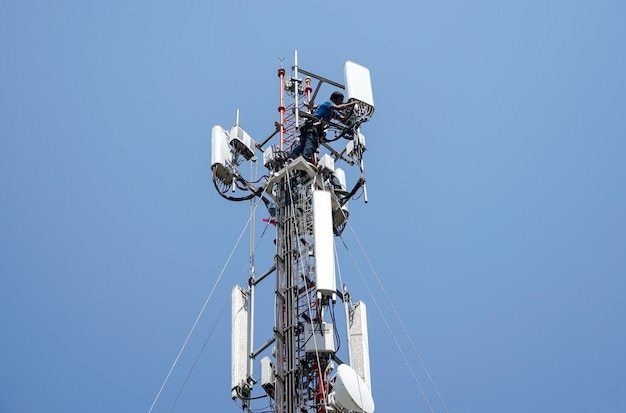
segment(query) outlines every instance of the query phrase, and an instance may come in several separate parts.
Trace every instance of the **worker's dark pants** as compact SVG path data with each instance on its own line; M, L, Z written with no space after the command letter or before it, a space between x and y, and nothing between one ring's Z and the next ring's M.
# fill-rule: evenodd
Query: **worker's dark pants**
M300 140L296 147L292 151L288 158L293 159L297 157L301 154L305 160L310 162L314 153L316 152L318 145L318 140L316 128L312 125L305 123L300 129Z

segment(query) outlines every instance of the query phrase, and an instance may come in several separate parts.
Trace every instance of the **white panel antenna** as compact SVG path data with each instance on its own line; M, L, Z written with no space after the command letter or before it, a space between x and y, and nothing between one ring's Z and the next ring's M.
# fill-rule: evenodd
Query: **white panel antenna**
M215 172L217 178L226 185L231 185L233 178L233 171L230 163L232 160L232 154L228 143L229 138L227 133L221 126L217 125L212 128L211 155L211 167Z
M349 329L348 333L349 349L350 365L364 381L371 391L370 361L369 352L367 318L366 306L364 302L360 301L351 306L349 313Z
M341 189L345 191L347 186L346 182L346 178L345 171L341 168L337 167L334 171L334 173L339 182L341 186Z
M241 395L247 395L248 391L247 379L248 349L248 320L247 295L241 287L235 286L232 290L231 294L232 304L232 314L231 323L232 327L231 334L231 384L232 398L234 399Z
M334 298L336 293L336 281L334 263L334 250L333 227L331 207L331 197L328 191L317 190L313 192L313 203L314 249L316 284L317 293L323 296Z
M319 170L323 173L328 174L334 172L335 168L335 165L334 160L329 154L325 154L318 160L318 164Z
M272 363L270 357L266 356L260 360L261 368L261 386L271 398L274 398L275 388L275 381L274 368Z
M374 102L370 74L369 69L348 60L344 65L344 77L348 102L356 100L360 103L355 107L355 112L360 121L365 122L373 115L374 109Z

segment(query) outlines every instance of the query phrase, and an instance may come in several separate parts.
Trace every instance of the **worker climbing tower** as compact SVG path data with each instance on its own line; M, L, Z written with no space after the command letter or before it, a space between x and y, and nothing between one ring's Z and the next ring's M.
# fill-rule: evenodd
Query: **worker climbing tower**
M235 286L232 291L232 398L240 400L242 409L249 412L261 410L253 405L261 399L276 413L374 412L370 375L366 307L364 302L353 302L345 286L337 288L334 239L343 232L349 216L348 201L359 195L367 203L364 155L366 148L361 126L370 120L375 111L369 69L348 60L343 67L343 83L336 82L298 67L297 51L290 73L282 66L278 69L279 93L278 118L268 136L260 140L253 139L239 124L239 112L234 126L227 130L218 125L212 128L211 168L214 185L220 195L230 201L249 201L265 208L269 217L264 220L276 228L276 251L264 272L256 273L252 250L249 281L245 287ZM274 320L273 331L267 331L263 344L255 348L255 288L275 275ZM355 102L340 115L341 121L319 119L313 115L314 108L328 98L333 90L342 91L347 102ZM319 132L317 153L310 159L288 157L292 147L302 138L299 133L303 124L313 125ZM261 177L245 176L245 164L260 162L268 172ZM346 328L336 325L335 305L342 302L346 312ZM348 360L342 360L337 352L342 330L348 344ZM255 362L260 364L260 373L255 373Z

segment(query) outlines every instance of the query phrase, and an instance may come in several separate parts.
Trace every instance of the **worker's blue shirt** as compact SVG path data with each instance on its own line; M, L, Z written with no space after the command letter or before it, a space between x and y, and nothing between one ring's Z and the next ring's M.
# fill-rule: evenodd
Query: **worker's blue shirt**
M331 114L331 109L334 105L334 104L331 100L327 100L321 104L314 110L313 115L317 117L321 118L325 120L330 120Z

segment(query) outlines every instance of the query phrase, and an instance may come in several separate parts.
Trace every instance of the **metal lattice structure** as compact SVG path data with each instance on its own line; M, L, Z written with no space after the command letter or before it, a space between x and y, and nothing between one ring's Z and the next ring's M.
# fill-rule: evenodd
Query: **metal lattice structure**
M264 202L271 216L268 220L276 226L276 246L275 265L259 276L252 271L247 289L233 288L232 377L232 397L241 400L241 407L249 412L262 411L253 407L255 384L259 382L253 371L253 361L271 348L271 355L261 358L261 386L274 413L296 413L347 412L357 408L368 413L374 410L370 387L364 303L356 312L347 295L336 289L333 236L341 234L348 218L347 202L360 191L367 203L363 157L366 143L359 127L370 119L374 109L368 70L351 62L343 66L346 86L298 68L297 63L292 68L292 76L288 77L284 68L278 70L280 85L279 121L275 123L275 129L262 143L256 143L237 123L228 132L219 126L213 127L212 158L212 171L215 188L222 197L232 201ZM304 121L311 118L316 99L325 86L345 90L353 110L343 116L344 123L315 119L323 124L325 132L319 151L328 151L324 156L306 160L301 157L287 161L285 155L298 137L298 130ZM276 276L274 327L273 335L258 349L254 349L254 287L274 272ZM339 339L338 327L335 322L334 307L337 297L349 304L349 329L354 330L354 343L349 346L351 363L358 366L356 371L339 360L335 344ZM256 162L261 158L269 173L259 180L244 177L239 168L245 162ZM334 165L340 163L359 167L359 176L351 190L345 190L345 173ZM343 180L339 188L333 179ZM352 340L353 332L348 331L348 341ZM270 143L278 134L278 143Z

